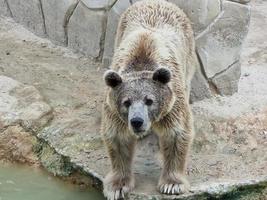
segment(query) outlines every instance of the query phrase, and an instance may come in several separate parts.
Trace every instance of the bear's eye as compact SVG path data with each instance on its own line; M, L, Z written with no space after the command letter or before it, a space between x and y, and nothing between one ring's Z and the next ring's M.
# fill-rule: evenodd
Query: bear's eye
M127 108L129 108L131 106L131 102L128 98L128 100L125 100L123 103L123 105Z
M147 106L151 106L153 104L153 100L149 98L147 98L145 99L145 103Z

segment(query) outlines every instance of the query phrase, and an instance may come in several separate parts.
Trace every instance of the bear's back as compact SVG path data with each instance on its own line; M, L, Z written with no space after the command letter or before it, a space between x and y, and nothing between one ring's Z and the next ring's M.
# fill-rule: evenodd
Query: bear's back
M176 85L180 82L191 79L195 66L195 46L193 32L190 20L187 17L182 10L175 5L164 0L145 0L137 2L127 9L122 15L118 26L113 59L111 69L117 71L124 76L124 74L146 71L153 71L160 66L164 66L169 68L173 74L174 83L172 84Z
M148 29L153 28L163 28L167 25L172 27L178 31L192 32L191 24L189 20L182 10L174 4L171 3L164 0L143 0L138 2L137 2L130 7L128 9L124 14L124 19L128 26L141 26Z

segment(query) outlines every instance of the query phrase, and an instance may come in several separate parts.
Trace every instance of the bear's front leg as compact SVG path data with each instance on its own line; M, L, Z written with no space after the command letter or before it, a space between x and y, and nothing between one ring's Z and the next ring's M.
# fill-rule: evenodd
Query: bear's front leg
M135 143L136 143L135 139L130 137L125 136L117 136L120 134L117 134L113 137L109 137L108 139L104 139L106 144L111 162L112 168L105 178L104 183L104 193L105 197L109 200L115 200L124 198L127 194L129 192L134 188L134 179L132 171L132 162L134 151ZM122 134L124 133L119 133Z
M163 167L161 175L159 180L158 187L159 191L164 194L179 194L184 193L188 191L190 186L186 178L186 165L187 161L188 153L193 137L193 132L191 122L185 123L183 127L176 121L174 126L170 125L166 126L160 131L159 136L160 149L163 156ZM180 128L185 127L187 128Z
M190 140L189 136L186 136L187 133L183 133L177 130L170 130L166 135L160 138L160 148L163 155L163 167L161 175L159 180L158 187L159 191L164 194L179 194L187 192L189 189L189 184L186 178L185 172L187 156L190 144Z

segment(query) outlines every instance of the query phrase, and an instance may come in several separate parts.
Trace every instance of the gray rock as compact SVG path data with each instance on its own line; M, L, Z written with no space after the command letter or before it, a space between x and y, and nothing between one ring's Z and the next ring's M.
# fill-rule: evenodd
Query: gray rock
M129 0L117 0L116 4L111 8L114 9L114 12L119 15L120 15L131 5Z
M197 49L203 64L205 72L208 78L212 77L216 74L224 70L234 62L239 59L241 51L242 44L247 34L249 25L250 14L250 10L248 6L225 1L223 4L223 12L221 16L217 19L215 23L210 26L201 36L197 38Z
M39 160L42 165L47 171L51 173L55 176L61 176L59 177L65 176L69 176L73 171L73 169L71 165L66 160L63 156L59 154L52 148L48 145L44 143L45 144L40 144L43 146L40 146L40 152L38 152Z
M227 70L217 75L213 78L211 80L214 84L221 95L231 95L236 92L238 91L238 84L241 73L241 66L239 61L230 66Z
M66 44L67 40L67 38L65 32L65 28L67 21L72 13L73 13L73 9L74 9L78 2L77 0L41 0L42 2L43 11L44 15L46 30L48 37L55 42L61 44Z
M105 41L104 51L103 60L102 59L104 67L108 67L111 63L112 58L114 51L114 46L116 33L120 15L116 13L114 9L111 9L109 12L108 17L106 34Z
M18 125L16 126L10 126L3 130L0 130L0 157L1 163L7 161L11 163L28 163L32 165L35 163L37 167L39 162L37 155L34 154L33 150L36 144L37 144L37 140L34 135L33 135L29 132L25 131L23 128Z
M207 98L211 98L212 96L210 91L209 86L206 80L200 71L201 70L197 70L191 82L191 86L190 101L193 102L199 101Z
M38 137L47 142L48 145L57 151L56 152L65 157L72 163L76 166L81 167L87 172L93 172L96 177L102 180L106 170L109 164L106 159L105 152L105 148L101 139L101 135L99 133L99 125L98 127L100 111L95 108L91 109L93 110L83 108L78 110L74 110L70 113L65 113L57 117L55 117L51 124L38 133Z
M131 5L141 0L129 0L129 1Z
M105 9L110 9L117 0L80 0L90 9L96 9L96 10L100 9L104 10Z
M236 3L246 4L250 2L250 0L227 0L229 1L238 2Z
M68 26L68 43L69 47L73 48L73 49L86 54L86 55L95 58L99 58L100 54L103 49L101 49L101 44L103 37L105 33L106 15L104 11L92 11L87 8L83 3L79 3L72 16L70 19Z
M28 28L37 35L43 37L45 36L45 29L41 5L39 0L8 0L8 1L14 20Z
M0 0L0 16L3 15L1 16L6 16L10 17L11 15L10 11L7 4L6 0Z
M25 128L34 130L39 128L46 124L48 120L52 118L52 110L50 106L44 102L43 98L36 89L32 86L27 86L20 83L10 78L4 76L0 76L0 130L12 125L20 124Z
M220 9L221 5L220 0L201 0L197 1L193 0L168 0L171 2L176 4L177 5L184 11L191 21L195 32L197 34L204 30L208 25L214 21L214 20L219 14L221 10Z
M118 0L116 3L109 12L108 15L107 27L105 41L104 51L103 60L102 59L104 67L108 67L111 63L112 58L114 51L114 45L116 33L117 28L120 16L130 5L130 1L122 0Z

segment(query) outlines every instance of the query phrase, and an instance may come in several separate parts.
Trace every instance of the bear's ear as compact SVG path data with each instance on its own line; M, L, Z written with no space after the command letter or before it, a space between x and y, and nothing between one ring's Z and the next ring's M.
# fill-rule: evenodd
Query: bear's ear
M171 77L171 71L169 69L162 67L159 68L154 71L152 79L155 81L159 82L163 84L167 84L170 81Z
M116 72L112 70L107 70L104 75L104 78L106 85L111 87L112 88L113 88L117 86L122 83L122 79L120 75Z

